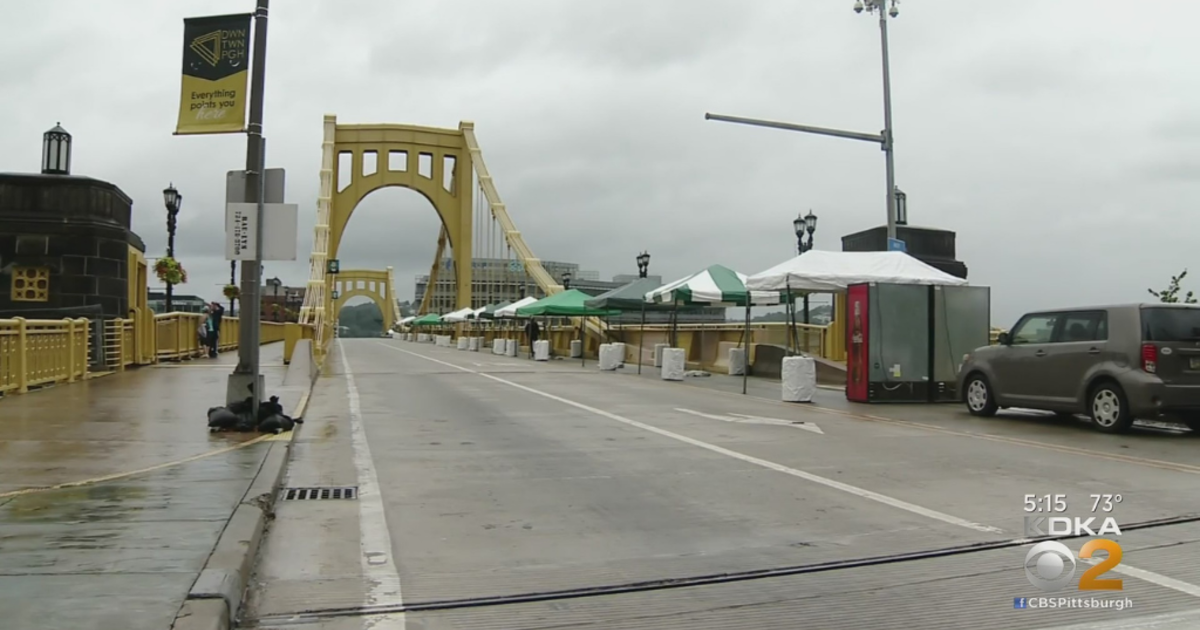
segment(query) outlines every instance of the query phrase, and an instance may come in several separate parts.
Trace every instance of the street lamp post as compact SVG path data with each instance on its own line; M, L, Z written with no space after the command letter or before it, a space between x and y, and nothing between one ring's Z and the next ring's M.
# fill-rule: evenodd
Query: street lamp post
M641 312L638 347L638 374L641 374L644 338L645 318L645 299L640 299ZM643 279L647 278L650 259L648 252L644 251L636 258L638 269L638 275L639 279Z
M278 299L280 286L282 285L282 281L277 277L267 280L267 284L272 287L273 292L273 296L271 308L271 319L276 322L279 321L279 304Z
M561 277L564 290L570 290L571 273L569 272L564 272Z
M898 16L898 0L890 0L891 7L885 10L889 0L856 0L854 10L859 13L865 10L872 13L878 12L881 34L884 104L884 129L878 134L866 133L788 123L706 113L705 119L793 131L872 142L880 145L885 155L886 183L887 239L896 239L896 193L894 159L894 144L892 124L890 70L887 33L887 20Z
M810 210L806 216L802 216L798 215L793 221L793 226L797 241L798 254L802 255L808 251L812 250L814 245L814 235L817 224L817 216ZM803 300L803 320L805 324L810 324L809 297L808 291L804 293ZM805 237L806 233L808 237L806 241Z
M162 192L167 213L167 226L168 236L167 257L174 259L175 255L174 248L174 242L177 225L177 215L180 209L182 201L182 196L172 184ZM168 313L173 312L173 284L167 281L166 288L165 311Z
M810 210L806 216L798 216L793 221L793 226L797 241L798 254L802 254L813 249L814 235L817 223L817 216ZM808 237L807 241L804 239L806 233Z

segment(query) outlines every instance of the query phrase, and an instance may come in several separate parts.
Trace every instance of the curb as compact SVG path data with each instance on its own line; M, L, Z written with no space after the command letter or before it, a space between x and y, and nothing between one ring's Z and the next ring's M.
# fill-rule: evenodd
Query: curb
M175 630L228 630L234 627L268 521L274 517L273 507L276 494L282 484L289 459L291 446L303 425L296 425L288 440L272 441L260 469L228 521L203 568L192 586L171 627ZM314 370L308 386L291 415L295 418L304 418L320 370Z

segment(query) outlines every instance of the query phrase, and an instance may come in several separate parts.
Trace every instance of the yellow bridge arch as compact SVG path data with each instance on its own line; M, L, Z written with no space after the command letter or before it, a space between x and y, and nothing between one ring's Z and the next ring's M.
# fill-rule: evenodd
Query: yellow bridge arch
M341 271L332 275L331 284L332 319L336 320L343 306L350 300L356 297L369 297L379 308L383 317L384 331L394 328L399 319L399 307L394 288L393 268L389 267L383 271L358 269Z
M337 259L343 234L358 203L373 191L392 186L408 188L420 193L432 203L442 222L442 235L452 246L458 308L472 306L472 244L474 207L471 193L477 185L490 216L500 228L503 238L524 268L526 275L548 296L564 289L547 273L515 227L485 165L472 122L464 121L455 129L389 124L339 124L335 115L325 115L320 180L309 281L299 320L316 328L316 347L321 353L332 336L332 324L337 315L331 298L335 274L328 273L328 261ZM349 178L342 178L340 156L349 155ZM348 179L342 188L337 182ZM389 301L395 303L393 290Z

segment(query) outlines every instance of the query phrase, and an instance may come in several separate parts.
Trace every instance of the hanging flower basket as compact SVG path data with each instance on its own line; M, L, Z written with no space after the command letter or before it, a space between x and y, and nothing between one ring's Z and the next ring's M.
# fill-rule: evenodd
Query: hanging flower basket
M175 285L183 284L187 282L187 272L178 261L170 257L164 257L158 259L155 263L154 270L159 281Z
M240 299L240 288L236 285L230 284L224 286L223 290L223 294L227 300L235 300Z

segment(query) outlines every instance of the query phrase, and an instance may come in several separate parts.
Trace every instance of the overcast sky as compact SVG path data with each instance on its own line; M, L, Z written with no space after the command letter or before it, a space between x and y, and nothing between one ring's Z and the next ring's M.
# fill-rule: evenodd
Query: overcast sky
M472 119L490 169L517 225L539 258L574 262L607 276L636 272L634 258L643 248L652 252L652 272L671 279L717 262L751 274L778 263L795 251L790 220L811 208L819 217L817 248L840 249L840 236L885 222L883 155L873 144L704 121L705 111L875 132L883 126L878 32L874 18L852 12L852 0L523 1L308 0L276 3L271 12L265 121L269 166L288 169L287 198L301 207L298 261L266 263L265 273L297 286L307 280L318 182L322 114L333 113L346 123L387 122L451 127ZM1200 188L1200 42L1192 26L1195 3L1181 0L976 2L924 0L904 3L890 30L898 185L908 194L910 223L954 230L972 283L992 286L994 324L1008 326L1024 309L1141 299L1185 266L1197 267ZM160 191L171 181L184 193L176 253L191 275L183 291L217 299L229 273L222 246L225 171L244 167L245 136L172 137L179 101L183 17L251 11L253 0L6 1L1 22L0 171L37 171L41 133L59 121L75 136L74 173L114 181L134 199L134 227L155 257L165 252L165 220ZM371 195L355 213L342 246L342 268L394 266L402 298L412 294L412 276L428 272L439 221L423 197L393 188Z

